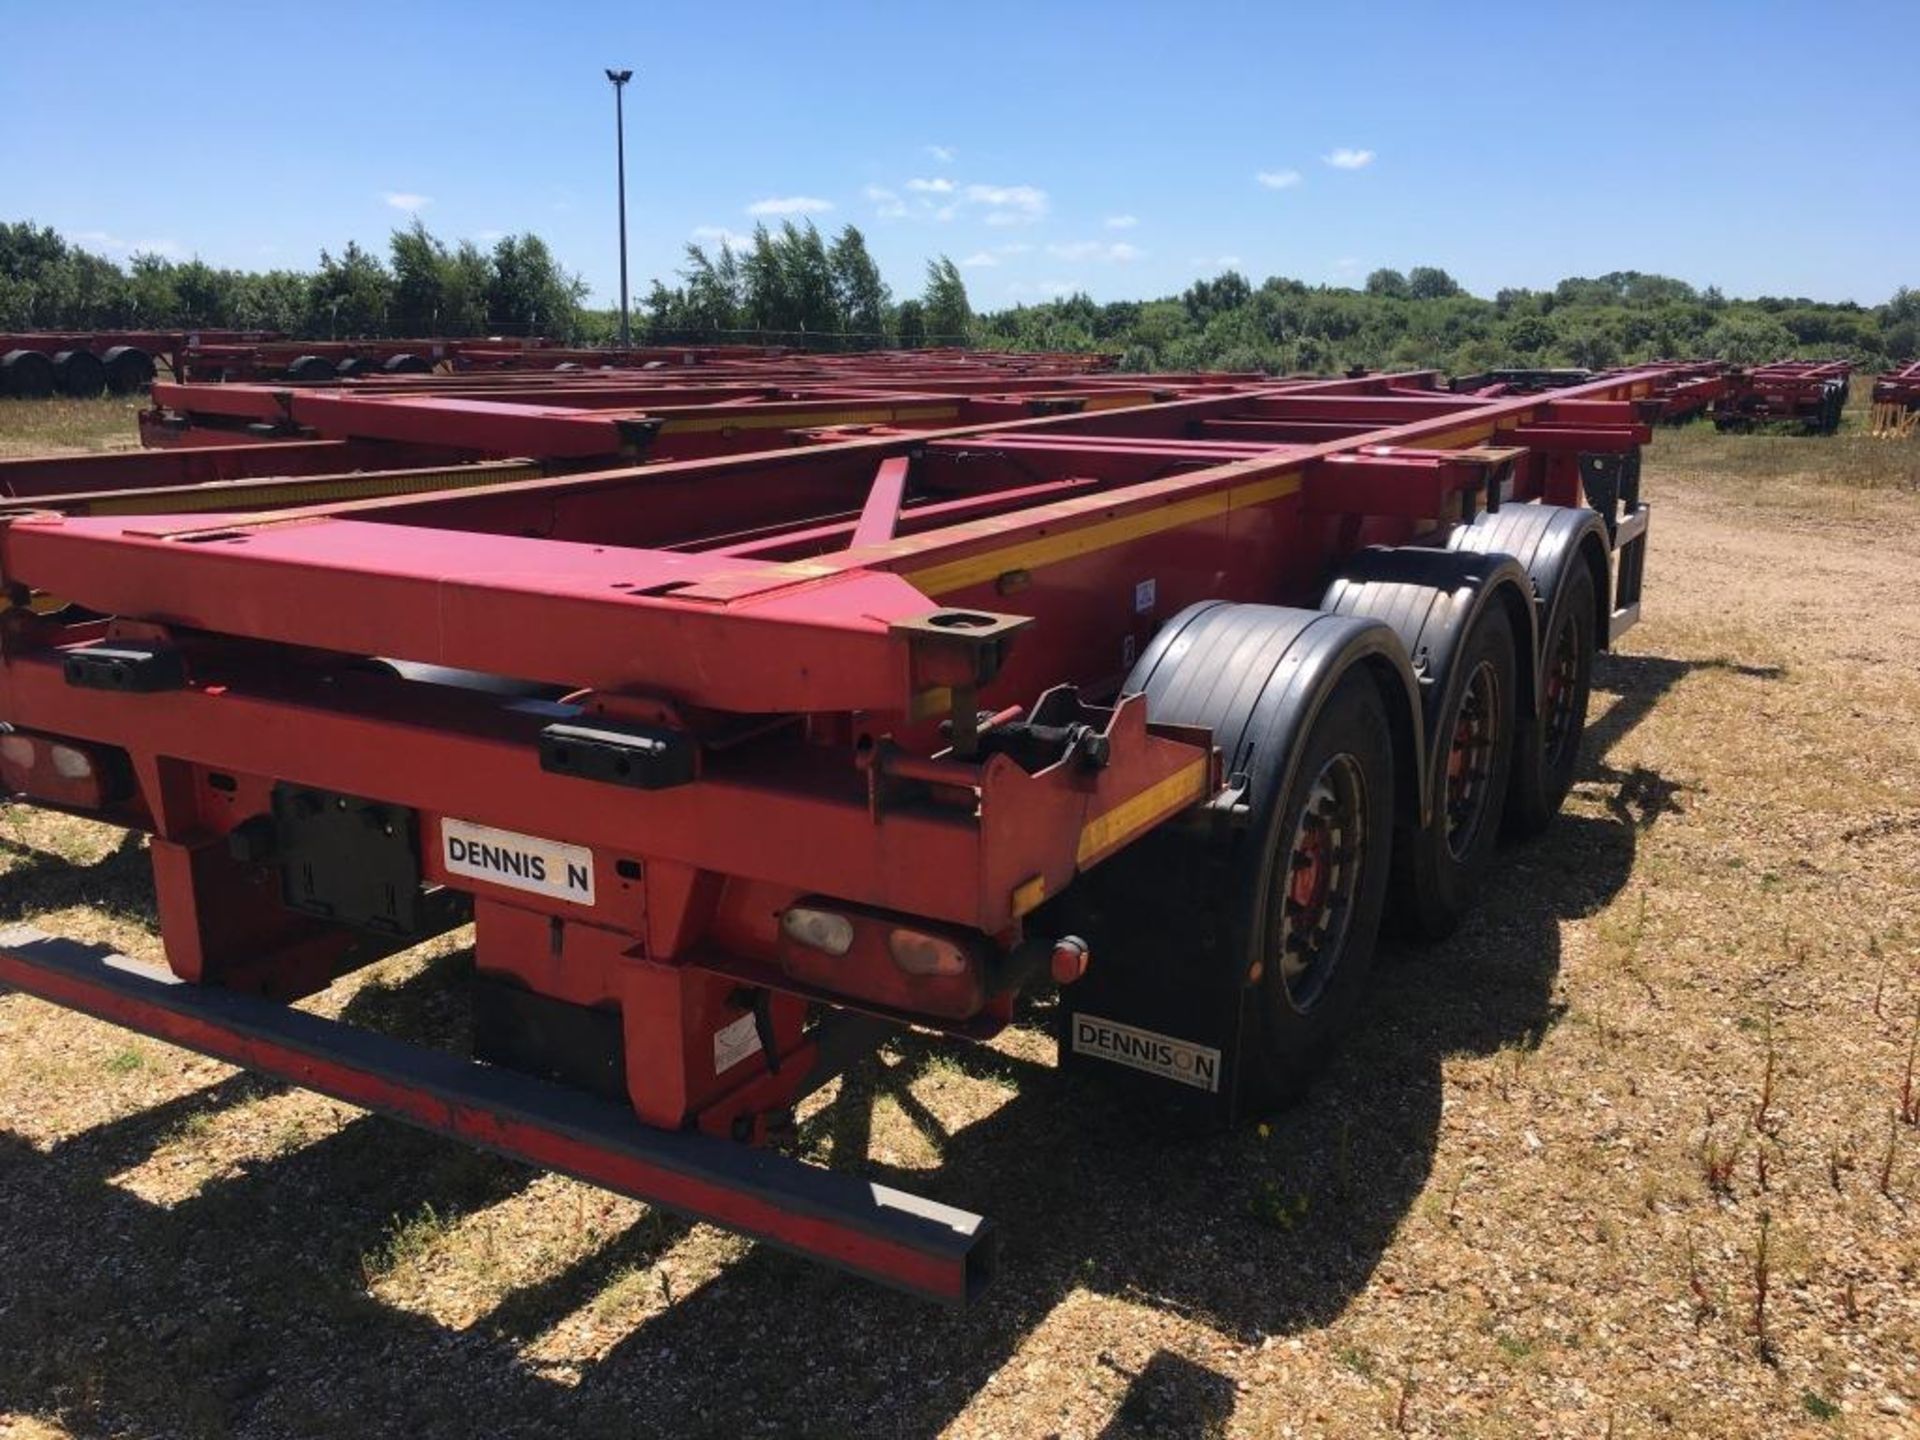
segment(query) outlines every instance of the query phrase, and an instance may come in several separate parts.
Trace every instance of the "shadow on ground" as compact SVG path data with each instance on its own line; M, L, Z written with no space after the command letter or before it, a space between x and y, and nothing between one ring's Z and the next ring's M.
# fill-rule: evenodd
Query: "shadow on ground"
M0 924L23 920L29 912L46 913L79 906L97 906L152 924L156 916L144 837L129 831L114 848L95 861L79 865L0 835L0 855L14 856L21 862L6 872L4 888L0 888Z
M183 1121L266 1093L244 1076L80 1135L47 1154L0 1137L0 1410L52 1415L80 1432L173 1435L555 1434L935 1433L959 1414L1059 1303L1081 1289L1193 1316L1244 1342L1328 1324L1366 1284L1397 1227L1427 1189L1437 1146L1444 1059L1537 1044L1561 1016L1553 1000L1562 921L1595 913L1628 882L1640 833L1683 803L1674 782L1648 769L1612 767L1610 751L1697 662L1602 656L1596 683L1614 701L1592 728L1580 793L1602 798L1602 816L1568 814L1542 840L1502 852L1503 880L1458 937L1426 952L1392 952L1377 973L1373 1011L1327 1077L1270 1129L1178 1144L1147 1133L1096 1086L986 1050L965 1053L965 1068L1014 1082L1018 1094L987 1118L949 1135L908 1086L947 1047L913 1036L853 1074L810 1138L846 1163L996 1218L1004 1236L999 1284L969 1313L948 1314L761 1247L630 1332L571 1385L535 1373L518 1351L631 1267L647 1265L686 1233L683 1224L654 1216L457 1332L375 1300L366 1291L362 1257L380 1246L395 1215L471 1212L523 1189L536 1172L372 1116L160 1209L106 1182L154 1150ZM1133 1375L1106 1435L1202 1433L1232 1416L1232 1382L1164 1350ZM356 1017L379 1028L457 1036L444 993L461 972L455 956L412 983L364 997ZM939 1145L941 1168L902 1176L863 1162L872 1107L884 1095Z

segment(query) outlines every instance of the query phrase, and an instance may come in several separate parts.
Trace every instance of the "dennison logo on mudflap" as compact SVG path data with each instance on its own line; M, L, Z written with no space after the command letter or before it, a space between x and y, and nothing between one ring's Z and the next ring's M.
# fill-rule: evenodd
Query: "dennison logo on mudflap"
M1215 1093L1219 1089L1220 1050L1082 1013L1072 1018L1072 1051L1095 1057Z
M588 905L594 905L593 857L589 849L449 818L443 824L443 859L447 872Z

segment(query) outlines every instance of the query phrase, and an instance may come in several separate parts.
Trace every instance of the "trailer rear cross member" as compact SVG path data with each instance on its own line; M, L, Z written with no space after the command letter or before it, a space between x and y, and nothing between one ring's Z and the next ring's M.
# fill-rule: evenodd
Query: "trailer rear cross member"
M993 1229L983 1218L916 1196L721 1140L642 1125L627 1108L496 1067L476 1064L260 999L213 987L191 985L107 950L15 926L0 929L0 983L208 1055L544 1168L555 1170L778 1244L796 1230L806 1238L795 1248L856 1273L956 1304L977 1294L992 1274Z
M1429 373L1315 380L1131 376L1129 401L945 427L916 418L775 448L287 506L205 511L182 486L182 513L100 514L72 504L0 515L0 791L148 832L170 984L97 954L16 931L0 947L0 981L949 1301L965 1300L989 1270L983 1222L775 1156L801 1101L900 1026L987 1040L1035 983L1060 985L1060 1059L1210 1125L1266 1110L1304 1084L1361 1010L1378 926L1390 906L1415 935L1447 934L1491 872L1496 839L1543 828L1574 782L1594 659L1639 617L1648 523L1637 456L1668 404L1693 404L1697 373L1678 367L1443 389ZM475 1060L420 1054L287 1009L355 967L471 918L479 983Z

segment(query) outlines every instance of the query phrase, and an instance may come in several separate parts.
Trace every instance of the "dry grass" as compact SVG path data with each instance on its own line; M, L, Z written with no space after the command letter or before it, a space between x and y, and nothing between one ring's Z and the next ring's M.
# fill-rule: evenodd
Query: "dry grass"
M137 416L147 403L144 397L107 397L89 400L59 398L44 400L19 400L0 398L0 458L134 448L138 446Z
M1003 1280L972 1314L950 1316L572 1182L524 1169L15 996L0 998L0 1409L0 1435L708 1434L1710 1436L1915 1434L1920 1392L1920 1141L1909 1074L1920 999L1920 494L1839 440L1720 436L1698 429L1659 436L1646 479L1657 509L1648 622L1599 667L1595 727L1569 812L1545 840L1504 852L1499 893L1448 945L1388 956L1366 1023L1323 1084L1263 1129L1176 1146L1052 1069L1043 1012L981 1052L907 1039L829 1092L805 1124L806 1150L996 1216L1006 1235ZM86 824L13 810L0 823L0 920L24 917L154 954L139 848ZM459 1042L464 956L457 938L364 974L326 1007L440 1044Z

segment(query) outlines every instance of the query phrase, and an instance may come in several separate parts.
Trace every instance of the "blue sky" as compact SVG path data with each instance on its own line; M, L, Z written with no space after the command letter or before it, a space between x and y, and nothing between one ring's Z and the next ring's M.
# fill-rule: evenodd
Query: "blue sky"
M617 293L610 64L635 69L627 106L630 243L636 291L678 266L685 241L748 232L758 217L860 225L896 292L918 291L928 255L961 261L978 309L1084 288L1101 300L1168 294L1223 266L1326 283L1357 282L1371 267L1441 264L1477 293L1617 269L1660 271L1727 290L1878 302L1920 278L1920 187L1910 153L1920 122L1920 3L1419 5L969 4L409 4L0 3L0 218L34 218L117 258L140 246L232 266L303 266L352 237L375 247L415 213L444 238L534 229L611 304Z

